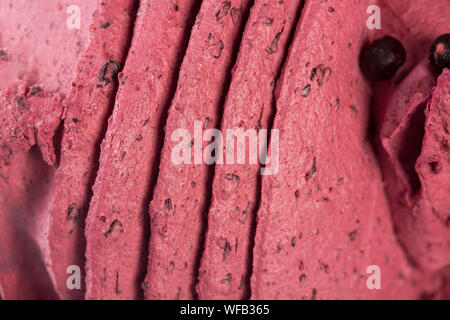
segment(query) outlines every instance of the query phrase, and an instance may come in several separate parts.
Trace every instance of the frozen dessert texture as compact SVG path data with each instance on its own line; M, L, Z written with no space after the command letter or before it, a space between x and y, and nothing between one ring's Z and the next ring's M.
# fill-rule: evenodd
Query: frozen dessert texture
M417 35L416 40L407 35L402 40L412 57L393 82L385 84L376 84L374 92L374 114L377 136L376 141L380 164L386 185L385 189L389 200L395 233L411 264L431 275L441 275L446 273L450 262L450 231L448 221L450 201L448 180L445 176L448 163L448 69L444 69L441 75L436 79L435 71L429 60L429 56L433 51L432 45L436 38L447 31L441 24L441 14L450 14L450 3L442 2L440 13L430 10L430 18L418 31L416 23L424 20L419 15L421 5L413 5L401 14L402 19L385 32L398 32L405 28L405 21L411 22L410 35ZM422 59L416 63L410 60ZM450 290L448 286L442 292ZM393 10L399 8L387 8Z
M450 234L448 224L450 200L448 196L449 183L445 176L448 163L448 113L448 69L439 78L436 86L435 79L428 66L428 60L420 64L396 87L388 105L386 114L381 126L380 139L380 162L384 172L387 193L390 200L393 219L398 238L415 264L429 270L436 271L447 266L450 262L449 249Z
M201 129L217 128L223 98L237 45L243 21L251 1L239 0L220 2L213 0L204 0L202 4L190 36L189 43L181 67L176 91L169 110L165 130L165 139L162 151L158 178L150 205L151 232L149 247L149 263L145 286L146 297L153 299L194 299L198 264L204 230L205 214L210 196L208 190L210 186L209 178L211 167L205 163L183 164L174 164L172 160L173 145L171 139L172 132L180 128L186 128L194 136L194 121L201 121ZM197 147L194 143L194 154ZM205 141L204 146L210 144Z
M96 4L91 1L78 1L79 7L83 14L84 23L77 30L69 30L66 26L67 15L65 11L72 1L1 1L0 6L0 93L0 232L0 296L5 299L53 299L58 298L47 262L49 250L47 243L49 224L49 208L54 192L55 171L58 165L61 120L64 116L65 108L65 98L72 85L71 81L77 59L88 42L90 19Z
M260 163L245 165L237 164L216 165L214 175L211 200L208 215L208 224L203 254L199 274L198 293L200 299L240 299L249 297L248 285L251 272L252 240L257 208L260 179ZM301 1L279 2L269 2L258 0L253 5L242 39L230 86L224 106L220 128L224 131L228 129L239 128L243 130L255 130L255 134L262 129L268 129L273 112L274 97L273 93L287 49L287 44L295 27L300 9ZM222 152L226 154L226 145ZM259 146L264 142L258 140Z
M64 128L60 151L60 162L55 175L55 192L48 212L50 216L48 238L49 253L47 259L56 290L62 299L83 299L86 287L83 274L81 290L69 290L67 286L67 267L74 265L84 268L85 260L85 244L84 229L87 212L92 194L91 190L98 164L100 145L105 133L105 124L111 112L118 83L118 73L125 61L125 56L131 37L136 4L134 0L120 0L102 4L99 2L92 19L92 25L97 26L96 31L91 33L87 46L78 58L70 90L65 100L66 108Z
M60 124L63 111L62 96L58 93L52 93L43 91L39 86L27 87L24 81L19 81L12 86L0 97L2 105L4 106L0 112L0 118L2 130L2 134L0 137L0 143L2 147L0 153L0 160L4 165L9 162L11 155L15 152L26 152L33 146L37 145L41 151L44 161L51 166L55 164L56 158L54 143L53 138Z
M366 5L357 1L333 4L336 14L328 12L328 3L306 2L281 78L279 94L276 101L277 112L273 127L280 131L280 167L279 174L263 178L255 242L251 288L253 299L325 299L416 298L419 290L415 275L394 236L388 203L383 190L381 173L367 136L369 115L368 100L370 89L359 70L358 61L365 29L363 21L356 21L340 31L339 38L330 34L334 27L345 24L345 17L363 18ZM384 290L367 290L367 268L372 265L380 266L386 281ZM319 68L329 72L318 73ZM317 28L308 28L316 23ZM357 62L350 65L347 61Z
M143 0L91 1L47 0L43 1L5 0L0 2L0 205L0 299L449 299L450 293L450 156L449 152L450 74L447 62L450 4L447 0L399 1L376 0L320 1L237 0L223 1L204 0L160 1ZM387 36L397 39L405 50L394 50L394 67L369 81L360 68L363 47ZM247 130L245 163L226 163L227 145L211 144L216 137L195 141L196 131L225 133L227 129ZM264 175L269 163L250 163L251 133L267 131L269 158L276 163L277 171ZM178 163L173 159L178 129L191 138L183 142L192 160ZM381 8L381 29L369 30L366 25L368 6L375 4ZM365 58L373 74L390 65L383 54ZM67 286L68 266L80 267L80 287L74 289ZM381 273L381 290L370 289L369 275L378 268ZM205 162L202 154L213 145L217 146L210 160L224 155L223 163Z
M0 3L0 25L1 29L0 48L3 53L0 58L0 76L2 80L0 84L0 91L3 91L18 80L23 80L29 85L43 85L43 89L53 92L67 93L70 89L72 77L77 59L87 44L89 36L90 21L98 2L86 0L76 1L82 15L79 29L67 29L67 20L69 16L66 11L73 1L65 0L28 1L24 0L5 0Z
M155 1L145 0L140 3L133 33L133 37L124 67L119 79L120 84L118 89L112 114L109 119L105 138L102 143L98 169L86 221L86 299L136 299L142 297L141 283L145 274L147 259L146 250L149 232L148 206L151 177L156 174L157 160L160 150L161 123L174 86L174 74L178 67L179 56L183 51L184 39L196 2L192 0L179 2L176 7L171 1Z

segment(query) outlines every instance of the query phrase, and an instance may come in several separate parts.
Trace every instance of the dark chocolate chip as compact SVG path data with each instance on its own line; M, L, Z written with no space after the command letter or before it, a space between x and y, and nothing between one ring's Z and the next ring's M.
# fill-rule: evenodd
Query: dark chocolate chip
M450 34L444 34L439 36L436 40L431 47L429 57L433 70L439 74L441 73L444 68L450 68Z
M366 77L373 81L385 81L391 79L406 60L406 52L402 44L396 39L390 36L386 36L376 40L363 48L360 58L360 67Z

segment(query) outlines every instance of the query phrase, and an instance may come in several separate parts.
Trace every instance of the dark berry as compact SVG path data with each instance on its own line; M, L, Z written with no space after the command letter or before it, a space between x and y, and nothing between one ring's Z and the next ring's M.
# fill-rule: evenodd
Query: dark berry
M360 59L360 66L363 72L370 80L377 81L385 81L391 79L399 68L403 65L406 59L406 52L402 44L395 38L388 36L384 36L384 37L376 40L364 47Z
M440 74L444 68L450 68L450 34L444 34L439 36L436 40L431 47L430 52L430 56L429 56L432 67L436 72Z

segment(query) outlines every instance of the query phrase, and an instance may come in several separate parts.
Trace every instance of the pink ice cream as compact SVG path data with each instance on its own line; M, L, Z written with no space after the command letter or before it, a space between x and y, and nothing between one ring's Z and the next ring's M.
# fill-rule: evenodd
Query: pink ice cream
M450 299L450 156L449 152L450 72L447 68L436 78L427 59L431 45L438 36L448 32L449 0L376 0L319 1L239 0L158 0L47 0L43 1L5 0L0 3L0 213L0 299ZM196 122L203 131L215 129L269 130L269 163L213 163L194 160L189 164L172 161L176 143L172 135L180 129L194 137ZM367 43L387 35L397 38L407 51L407 60L391 80L374 84L363 77L359 64L360 52ZM366 24L369 4L381 8L381 29L369 30ZM69 266L79 266L80 288L68 287ZM211 141L186 140L184 145L193 152L203 151ZM373 270L381 271L381 290L369 289L368 279ZM260 175L264 170L276 165L274 174ZM229 151L226 145L216 150Z
M1 1L0 6L0 48L3 53L0 62L0 124L0 244L0 295L6 299L54 299L58 297L47 261L49 250L46 240L49 230L49 208L53 194L55 193L54 178L59 159L60 124L66 108L64 99L69 92L77 59L88 44L90 18L95 8L92 1L75 1L83 15L83 22L78 29L67 29L66 24L67 18L66 9L73 1L54 1Z

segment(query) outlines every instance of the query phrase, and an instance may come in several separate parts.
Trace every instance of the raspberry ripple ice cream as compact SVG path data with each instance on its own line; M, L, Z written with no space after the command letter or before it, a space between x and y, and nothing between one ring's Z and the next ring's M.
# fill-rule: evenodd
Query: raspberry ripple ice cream
M440 35L449 33L450 2L446 0L399 1L234 0L230 1L196 0L35 1L5 0L0 3L0 203L0 299L450 299L450 155L449 151L450 71L444 68L440 75L433 72L428 59L431 46ZM249 163L209 163L193 158L190 164L173 162L173 133L180 129L195 135L195 124L201 122L201 130L217 129L270 130L268 150L278 150L278 168L273 174L260 175L269 165ZM360 69L360 56L365 45L385 36L397 38L406 50L406 60L392 79L376 82L366 79ZM370 30L366 24L368 6L380 6L381 29ZM381 271L381 290L368 289L369 270ZM68 287L68 268L75 265L80 272L79 287ZM205 149L211 141L187 142L193 152Z
M429 292L426 297L449 297L448 277L450 258L450 194L449 163L450 159L448 130L449 120L449 70L445 69L437 78L428 58L430 49L435 39L448 31L444 17L450 15L450 3L442 0L439 9L433 7L434 2L423 2L411 5L408 1L400 1L385 7L390 13L403 12L383 31L401 37L409 55L405 65L394 79L387 83L377 84L374 89L374 120L376 124L376 143L389 201L395 232L400 243L411 264L436 280L443 289ZM428 8L426 17L423 16L424 6Z
M57 281L49 267L50 248L47 241L49 232L49 214L51 203L56 191L55 184L55 174L58 167L60 150L59 145L62 119L66 110L65 100L72 86L72 75L75 71L76 62L88 45L90 19L97 5L92 1L78 1L78 6L83 13L84 22L79 29L71 30L66 27L67 14L65 12L71 1L1 1L0 6L0 47L2 54L0 61L0 149L0 295L5 299L58 299Z

